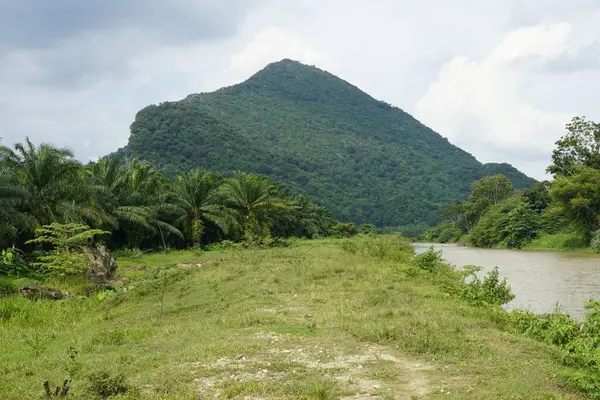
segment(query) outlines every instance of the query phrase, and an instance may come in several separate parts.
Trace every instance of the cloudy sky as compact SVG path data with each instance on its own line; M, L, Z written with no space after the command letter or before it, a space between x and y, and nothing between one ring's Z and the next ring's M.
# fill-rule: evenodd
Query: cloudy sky
M376 97L405 110L484 162L509 162L536 178L542 178L554 143L564 132L564 126L572 116L583 115L600 122L600 0L170 0L0 0L0 136L7 145L26 137L72 148L83 161L107 154L126 144L135 112L149 104L182 98L191 93L209 91L242 81L270 62L290 58L321 67L347 80Z

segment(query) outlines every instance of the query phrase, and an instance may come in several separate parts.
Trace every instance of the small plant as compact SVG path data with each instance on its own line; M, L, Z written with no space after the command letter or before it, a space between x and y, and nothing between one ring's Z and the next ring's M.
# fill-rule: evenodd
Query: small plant
M2 250L0 254L0 275L3 275L17 277L30 277L38 275L36 270L25 259L22 251L13 246Z
M336 383L326 380L316 380L305 385L303 389L303 394L310 399L323 400L332 400L338 397L338 387Z
M64 381L62 387L57 387L53 392L50 388L50 384L46 379L43 383L44 390L47 398L63 398L68 396L70 379L68 376Z
M65 368L69 375L69 376L73 376L77 374L81 370L82 366L81 362L79 360L79 350L73 346L70 346L68 352L68 360Z
M38 265L50 274L60 276L80 274L84 272L86 268L87 262L86 256L82 253L81 249L86 246L90 245L96 236L111 233L104 231L90 228L86 225L76 224L62 224L54 223L42 227L36 230L36 238L26 242L36 244L49 245L53 247L52 251L44 255L38 257Z
M494 305L503 305L513 300L515 296L512 291L505 278L500 282L498 266L496 267L487 274L482 282L476 275L475 272L478 269L472 269L468 275L473 278L470 282L466 283L460 295L460 297L476 304L480 304L482 303Z
M598 253L600 253L600 229L593 232L590 244L591 249L595 252Z
M114 256L117 257L137 258L141 257L144 253L143 251L137 248L123 248L113 252Z
M347 239L342 241L341 245L344 250L352 254L356 254L358 252L359 248L358 243L354 240Z
M413 264L417 267L424 270L430 271L434 271L440 267L444 263L442 257L442 250L437 251L431 246L428 250L414 257Z
M97 398L106 399L110 397L129 392L131 388L127 381L126 377L122 374L114 374L114 375L107 371L102 371L89 375L88 378L90 385L88 389L88 394Z

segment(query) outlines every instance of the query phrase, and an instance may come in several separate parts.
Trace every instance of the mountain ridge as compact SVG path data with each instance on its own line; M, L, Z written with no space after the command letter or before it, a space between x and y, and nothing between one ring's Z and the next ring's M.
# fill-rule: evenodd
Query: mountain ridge
M358 223L373 222L380 226L392 226L418 224L432 225L438 221L437 210L440 205L466 198L470 182L487 175L503 173L520 189L536 182L508 164L484 164L401 109L374 98L350 83L316 67L312 67L287 59L267 65L244 82L209 93L190 94L182 100L151 105L139 111L132 125L129 143L120 153L147 160L163 168L170 174L197 167L209 168L221 173L230 173L235 170L264 173L329 207L339 219Z

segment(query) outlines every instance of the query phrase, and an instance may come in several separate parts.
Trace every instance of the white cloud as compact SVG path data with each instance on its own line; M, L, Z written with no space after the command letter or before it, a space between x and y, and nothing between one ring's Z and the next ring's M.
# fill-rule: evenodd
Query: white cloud
M300 0L176 0L167 6L136 7L144 1L137 0L125 8L116 0L91 5L77 0L55 0L51 8L42 0L9 1L1 14L0 56L0 118L4 145L23 140L27 134L37 142L46 141L73 148L82 161L111 152L126 143L136 112L148 104L180 99L191 93L210 91L242 81L271 62L287 57L324 68L375 96L405 110L484 161L507 161L539 178L545 168L554 140L562 134L565 121L572 113L600 120L600 109L594 83L600 81L598 45L600 12L599 0L578 0L576 7L565 0L515 0L493 1L461 0L371 0ZM33 23L23 24L16 9L38 10L27 14ZM51 10L58 18L47 18Z
M253 73L261 69L269 63L277 61L286 58L293 59L309 65L318 65L323 68L329 68L333 66L330 58L305 41L302 37L287 33L285 30L275 26L269 26L259 31L245 46L241 52L234 54L231 58L231 66L225 73L234 75L243 74L245 75Z
M454 143L486 162L510 161L532 175L541 179L555 141L563 132L564 126L575 113L566 105L560 112L546 109L542 106L527 101L521 94L521 88L527 84L533 72L516 61L533 57L551 60L568 50L568 37L572 27L567 22L552 25L522 28L509 32L499 45L482 62L463 57L455 58L444 65L439 74L437 81L432 84L417 105L417 116Z

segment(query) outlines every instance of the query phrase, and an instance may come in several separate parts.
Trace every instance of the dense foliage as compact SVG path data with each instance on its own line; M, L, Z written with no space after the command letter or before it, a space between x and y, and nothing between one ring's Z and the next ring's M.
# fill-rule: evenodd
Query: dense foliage
M600 252L600 177L600 125L577 116L567 126L568 133L557 142L548 171L554 174L554 180L541 182L531 188L514 192L505 177L502 184L497 177L486 177L472 184L472 193L467 201L445 206L441 210L448 220L422 235L424 240L445 242L456 241L463 237L475 246L484 247L502 246L512 248L521 248L536 239L555 235L559 242L551 241L553 247L563 247L570 248L590 245L594 251Z
M171 179L165 177L162 171L147 162L141 162L134 159L120 165L113 158L83 165L75 160L71 152L45 144L37 146L28 140L24 143L17 143L14 148L0 147L0 249L3 249L0 273L18 275L22 268L19 248L30 254L36 253L40 269L60 275L81 272L84 262L75 249L90 243L98 234L114 248L199 247L218 240L227 239L253 245L267 244L278 238L295 236L308 238L332 234L335 221L324 207L318 206L303 196L290 194L285 188L262 175L239 173L229 178L201 169L193 170Z
M288 60L269 65L244 83L209 93L191 95L184 100L146 107L138 113L132 126L128 146L115 154L121 158L134 157L152 162L170 175L201 167L229 175L236 170L264 174L322 203L341 221L357 223L373 223L379 226L402 226L417 232L441 221L436 209L443 204L465 199L471 182L486 175L505 174L518 189L530 186L536 182L507 164L483 164L401 110L373 98L346 82L326 72Z

